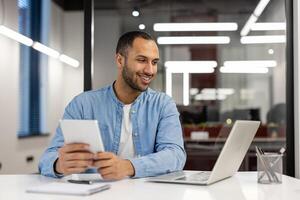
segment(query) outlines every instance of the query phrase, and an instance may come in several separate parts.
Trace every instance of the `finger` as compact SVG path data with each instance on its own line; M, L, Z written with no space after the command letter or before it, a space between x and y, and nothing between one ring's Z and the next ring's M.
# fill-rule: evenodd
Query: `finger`
M117 180L117 179L114 174L110 173L112 174L102 175L101 175L104 180Z
M116 155L110 152L100 152L96 154L96 159L100 160L111 159Z
M76 153L69 153L65 154L64 159L64 160L68 161L75 160L92 160L94 158L94 154L87 152L78 152Z
M98 169L99 173L103 176L110 174L114 173L113 172L113 168L111 167L107 167L103 168L100 168Z
M89 146L88 144L80 143L74 143L72 144L68 144L64 145L61 149L61 151L66 153L80 151L89 151Z
M70 174L79 173L85 172L87 168L83 167L75 167L73 168L68 168L66 169L66 173L70 173L68 174L72 173Z
M96 161L93 163L93 167L94 166L98 168L101 168L108 167L113 165L113 160L111 159L107 160L102 160Z
M65 163L65 165L67 168L78 167L84 167L86 168L91 166L93 162L91 161L79 160L75 160L73 161L69 161Z

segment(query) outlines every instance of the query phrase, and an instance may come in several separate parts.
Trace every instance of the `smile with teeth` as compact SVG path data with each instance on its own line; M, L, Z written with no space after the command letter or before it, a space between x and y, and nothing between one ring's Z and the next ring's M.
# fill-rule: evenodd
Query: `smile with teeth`
M150 82L151 78L151 76L141 75L140 76L143 82L148 83Z

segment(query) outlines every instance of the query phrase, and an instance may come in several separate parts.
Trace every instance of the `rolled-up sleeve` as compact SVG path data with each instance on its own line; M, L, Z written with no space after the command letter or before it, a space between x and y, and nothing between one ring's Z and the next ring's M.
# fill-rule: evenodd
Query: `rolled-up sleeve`
M134 177L136 178L140 177L153 176L171 172L175 171L182 170L185 164L186 160L186 153L184 149L183 135L181 125L179 119L179 114L177 110L175 102L170 98L169 98L163 109L161 113L157 131L156 136L155 148L155 152L141 157L130 159L135 169L135 173Z

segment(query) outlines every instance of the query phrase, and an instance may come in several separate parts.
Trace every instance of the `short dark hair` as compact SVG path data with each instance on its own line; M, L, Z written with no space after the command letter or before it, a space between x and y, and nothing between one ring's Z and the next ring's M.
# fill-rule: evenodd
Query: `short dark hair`
M128 52L126 52L129 47L132 47L133 41L137 38L142 38L146 40L150 40L155 41L150 35L144 32L140 31L132 31L124 34L119 38L116 49L116 53L118 53L124 56Z

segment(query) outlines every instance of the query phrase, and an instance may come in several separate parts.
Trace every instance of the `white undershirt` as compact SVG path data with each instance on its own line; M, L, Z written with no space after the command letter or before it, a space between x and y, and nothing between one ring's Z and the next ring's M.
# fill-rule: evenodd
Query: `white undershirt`
M128 159L133 158L136 156L133 142L132 133L132 125L130 117L130 114L131 104L127 104L129 105L124 105L123 110L123 115L121 133L120 142L118 154L119 157L124 159Z

